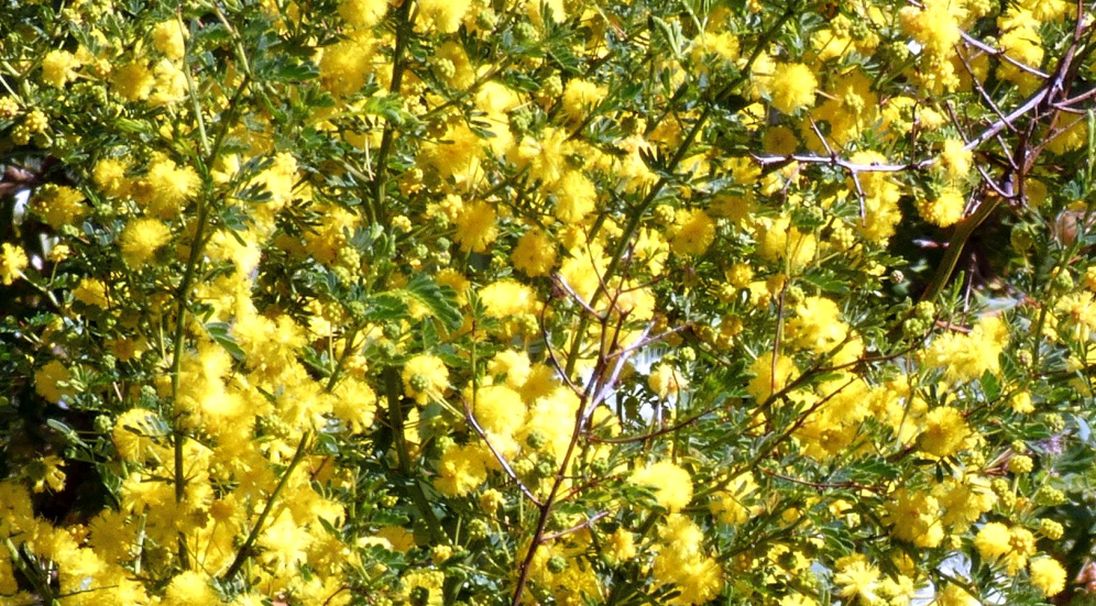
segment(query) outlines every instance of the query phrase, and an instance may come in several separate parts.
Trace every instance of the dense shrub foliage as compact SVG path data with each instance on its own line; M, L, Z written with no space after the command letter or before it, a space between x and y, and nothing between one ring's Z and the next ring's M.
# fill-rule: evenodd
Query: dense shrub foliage
M1064 0L630 0L186 0L3 1L0 22L0 273L3 319L0 323L0 603L78 605L609 604L906 605L1085 603L1096 588L1093 369L1096 364L1094 26L1088 5Z

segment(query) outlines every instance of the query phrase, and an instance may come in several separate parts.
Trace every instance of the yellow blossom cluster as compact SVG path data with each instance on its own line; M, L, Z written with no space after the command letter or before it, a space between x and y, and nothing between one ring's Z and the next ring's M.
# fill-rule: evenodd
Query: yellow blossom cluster
M1082 591L1086 499L1096 360L1096 175L1089 17L1066 0L924 0L897 6L874 0L591 3L578 0L334 0L327 2L10 2L0 29L0 386L0 604L90 605L609 604L908 605L930 593L935 604L1024 603ZM962 560L971 569L949 571L939 563Z

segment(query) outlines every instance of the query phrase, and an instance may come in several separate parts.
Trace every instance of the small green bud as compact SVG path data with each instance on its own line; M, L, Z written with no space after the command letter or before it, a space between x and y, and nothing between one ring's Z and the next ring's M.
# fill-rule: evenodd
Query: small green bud
M934 303L930 301L923 301L916 304L914 308L914 316L920 319L928 321L934 319L936 312L936 307Z
M1022 253L1030 250L1034 243L1034 239L1027 226L1021 224L1014 227L1010 234L1010 243L1014 250Z
M665 225L669 225L673 223L676 215L675 210L669 204L659 204L654 210L654 219L660 224Z
M541 448L547 443L547 439L541 432L534 430L526 439L526 445L532 449L537 450Z
M526 21L517 24L514 28L514 33L518 39L528 41L535 40L537 36L536 26Z
M1034 498L1035 502L1041 506L1055 506L1066 502L1066 495L1059 489L1048 486L1043 486L1035 493Z
M106 415L99 415L95 417L93 425L96 432L101 433L107 433L112 431L114 423L110 417Z
M1075 286L1075 283L1069 271L1064 269L1055 273L1051 282L1051 286L1056 290L1064 292L1073 290Z
M456 444L452 438L448 436L441 436L436 439L435 444L440 452L444 452Z
M555 467L551 461L545 459L540 461L536 464L535 471L538 476L546 477L554 473Z
M395 344L389 341L385 341L380 347L380 350L382 355L388 358L392 358L396 357L398 353L398 349Z
M430 381L426 376L419 374L415 374L409 380L410 385L415 391L420 392L426 391L430 386Z
M1008 465L1009 471L1015 474L1025 474L1031 472L1033 468L1033 462L1032 458L1026 455L1015 455L1009 459Z
M607 458L599 458L591 461L591 469L598 477L608 475L610 465Z
M909 318L903 322L902 329L905 336L910 338L923 336L928 328L928 324L925 320L918 318Z
M482 540L488 536L489 528L487 522L481 519L477 518L472 520L468 523L468 529L469 537L473 540Z
M1058 522L1048 518L1044 518L1039 521L1039 532L1049 539L1052 540L1059 540L1064 534L1064 527Z
M554 555L549 560L547 564L548 570L554 574L558 574L564 571L567 567L566 559L562 556L558 555Z

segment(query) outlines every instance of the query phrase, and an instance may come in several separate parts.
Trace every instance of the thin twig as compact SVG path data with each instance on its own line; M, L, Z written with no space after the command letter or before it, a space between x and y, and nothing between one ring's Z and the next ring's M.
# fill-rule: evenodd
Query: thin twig
M1049 75L1034 67L1028 65L1013 58L1003 51L992 46L976 38L965 32L960 32L961 38L965 43L1006 62L1023 71L1043 79L1049 78Z
M583 529L592 527L594 523L608 515L608 511L600 511L582 522L576 525L561 531L545 534L542 538L542 542L550 542Z
M281 494L293 472L303 459L311 436L310 432L306 431L302 435L297 448L289 464L269 498L246 539L239 549L233 561L221 578L222 581L228 581L232 579L251 555L253 545L257 539L278 498Z
M465 415L466 419L486 445L504 471L516 484L521 492L532 502L537 506L542 506L542 503L520 478L508 461L495 447L482 427L478 422L470 405L467 401L463 401Z

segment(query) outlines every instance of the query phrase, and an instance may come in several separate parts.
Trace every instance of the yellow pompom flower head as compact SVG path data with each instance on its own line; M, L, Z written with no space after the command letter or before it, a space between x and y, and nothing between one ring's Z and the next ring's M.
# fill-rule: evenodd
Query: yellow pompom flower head
M8 243L3 243L0 247L0 282L4 285L10 285L16 280L28 263L28 260L22 248Z
M425 404L432 398L440 398L448 386L449 377L447 368L442 360L434 355L422 354L412 358L405 364L402 374L402 378L405 394L420 404Z
M645 486L654 489L657 504L672 512L676 512L686 507L692 499L693 493L693 484L689 472L671 461L663 460L646 466L635 471L629 479L631 483L641 486Z

